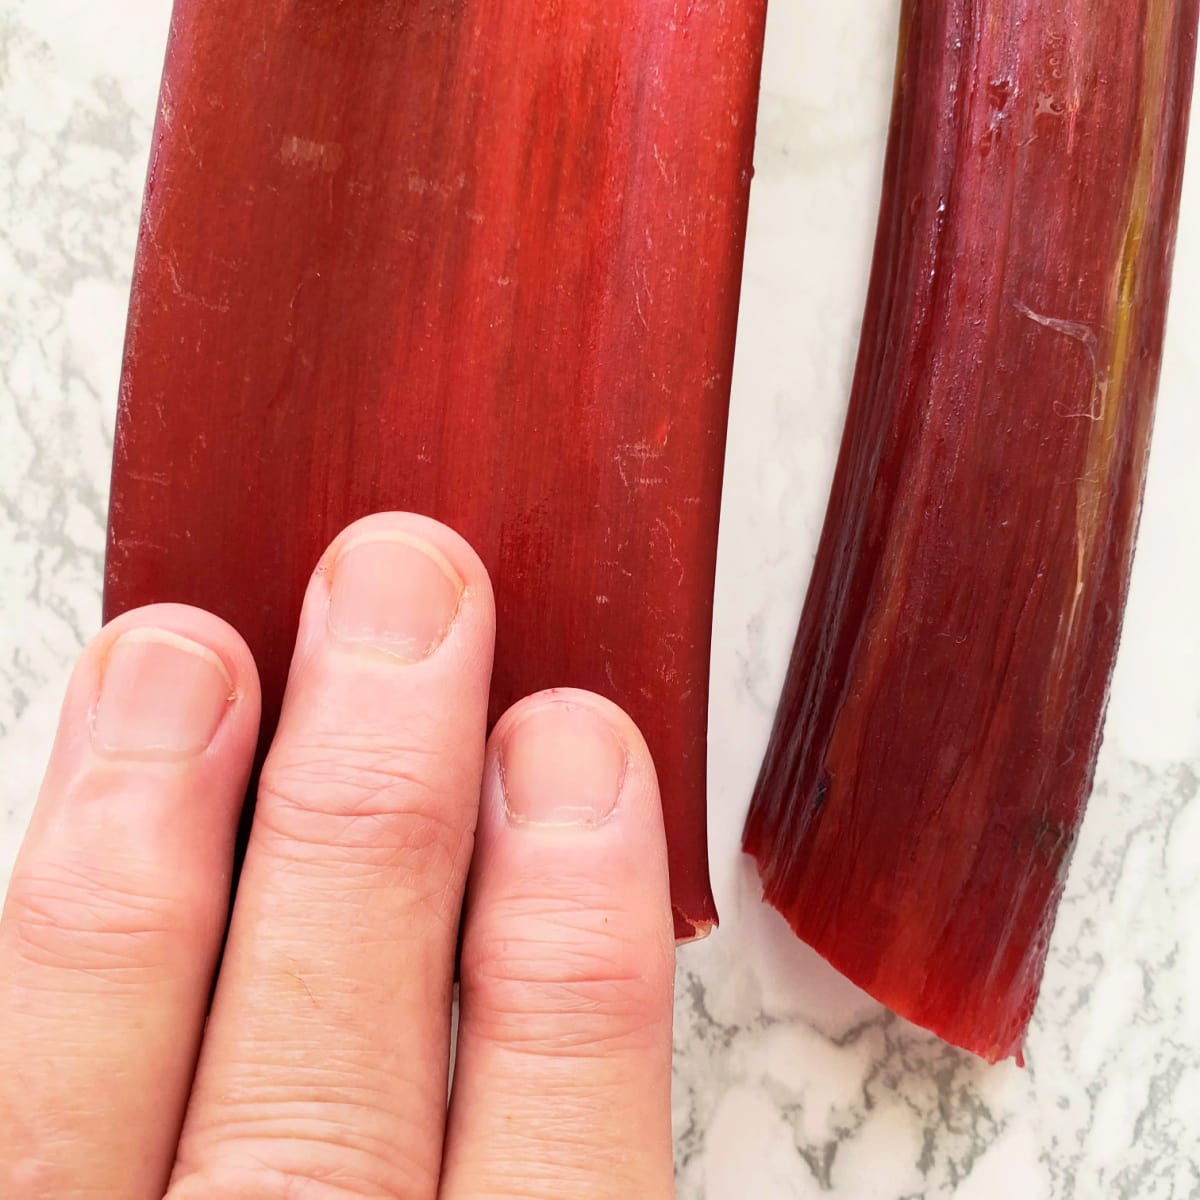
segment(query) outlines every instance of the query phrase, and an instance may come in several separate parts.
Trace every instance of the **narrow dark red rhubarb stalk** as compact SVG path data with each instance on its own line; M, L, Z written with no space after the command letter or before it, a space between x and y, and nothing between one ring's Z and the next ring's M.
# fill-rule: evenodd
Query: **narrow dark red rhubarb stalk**
M990 1060L1018 1055L1037 994L1064 875L1092 781L1137 528L1159 368L1195 53L1198 0L906 0L880 226L855 384L827 518L775 728L745 829L745 847L757 860L766 895L802 938L891 1009Z
M264 678L265 740L275 724L304 582L326 543L347 521L377 508L415 509L450 522L478 548L494 577L499 627L492 716L529 691L556 684L595 688L626 706L645 732L661 774L678 933L703 933L717 918L708 882L705 818L705 742L712 589L726 418L754 131L765 0L404 0L176 0L136 266L116 441L106 580L106 615L155 599L186 600L218 611L247 636Z

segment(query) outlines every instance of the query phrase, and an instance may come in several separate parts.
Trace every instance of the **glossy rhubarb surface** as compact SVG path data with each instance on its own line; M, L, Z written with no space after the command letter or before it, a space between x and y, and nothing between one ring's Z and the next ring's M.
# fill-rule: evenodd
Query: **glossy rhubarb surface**
M1197 0L906 0L879 230L858 366L829 509L775 727L745 829L744 846L756 858L766 895L802 938L891 1009L990 1060L1017 1055L1036 999L1056 908L1094 769L1139 517L1162 342L1195 52Z
M303 586L324 545L347 521L375 509L417 509L449 522L478 548L494 578L499 624L492 718L525 693L554 684L594 688L626 706L645 732L661 775L678 934L703 933L716 919L708 880L704 797L708 659L718 509L762 40L764 1L648 0L410 0L176 0L136 265L117 430L107 559L106 616L152 600L186 600L217 611L246 635L263 674L266 739L278 713Z

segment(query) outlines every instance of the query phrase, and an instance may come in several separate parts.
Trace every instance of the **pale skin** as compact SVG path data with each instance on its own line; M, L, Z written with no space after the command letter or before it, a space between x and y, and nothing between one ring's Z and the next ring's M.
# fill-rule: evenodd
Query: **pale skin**
M670 1116L671 1011L674 950L661 812L652 760L632 720L604 698L574 690L543 693L520 702L485 736L495 622L491 589L480 559L456 533L424 517L390 512L361 520L336 538L308 583L281 722L263 771L251 836L224 947L235 834L258 730L259 687L252 657L237 632L210 613L174 604L138 609L109 624L86 648L70 681L52 757L0 919L0 1196L45 1200L620 1200L673 1198ZM453 1079L450 1075L451 996L461 926L461 1012Z

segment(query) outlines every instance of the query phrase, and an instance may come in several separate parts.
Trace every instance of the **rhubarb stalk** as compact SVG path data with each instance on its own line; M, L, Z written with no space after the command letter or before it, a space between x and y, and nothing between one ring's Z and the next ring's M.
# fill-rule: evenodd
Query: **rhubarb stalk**
M1159 369L1195 53L1197 0L906 0L879 231L855 381L828 514L774 730L750 810L743 844L756 857L766 896L805 941L893 1010L992 1061L1017 1054L1037 996L1058 898L1092 779L1131 566Z
M115 448L106 581L106 615L152 600L189 600L227 617L249 640L264 683L264 745L275 725L304 584L325 545L345 523L375 509L412 509L446 520L474 544L492 573L499 617L491 716L532 690L560 684L594 688L625 706L644 731L660 772L678 934L703 933L716 919L708 878L704 807L708 661L718 508L761 52L764 0L562 0L176 0L135 270Z

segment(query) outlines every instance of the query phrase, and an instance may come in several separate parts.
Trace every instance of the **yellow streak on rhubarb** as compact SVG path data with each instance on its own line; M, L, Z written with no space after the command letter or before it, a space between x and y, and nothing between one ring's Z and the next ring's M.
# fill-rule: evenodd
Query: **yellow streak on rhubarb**
M1175 5L1172 0L1149 0L1144 35L1139 141L1135 168L1132 172L1120 261L1106 327L1110 330L1106 372L1097 361L1093 414L1083 473L1078 481L1076 589L1065 632L1057 650L1060 664L1070 653L1080 603L1101 532L1108 526L1103 506L1119 444L1118 434L1125 405L1123 397L1132 356L1137 349L1133 324L1142 272L1143 237L1158 160L1160 128L1166 99L1166 71Z

